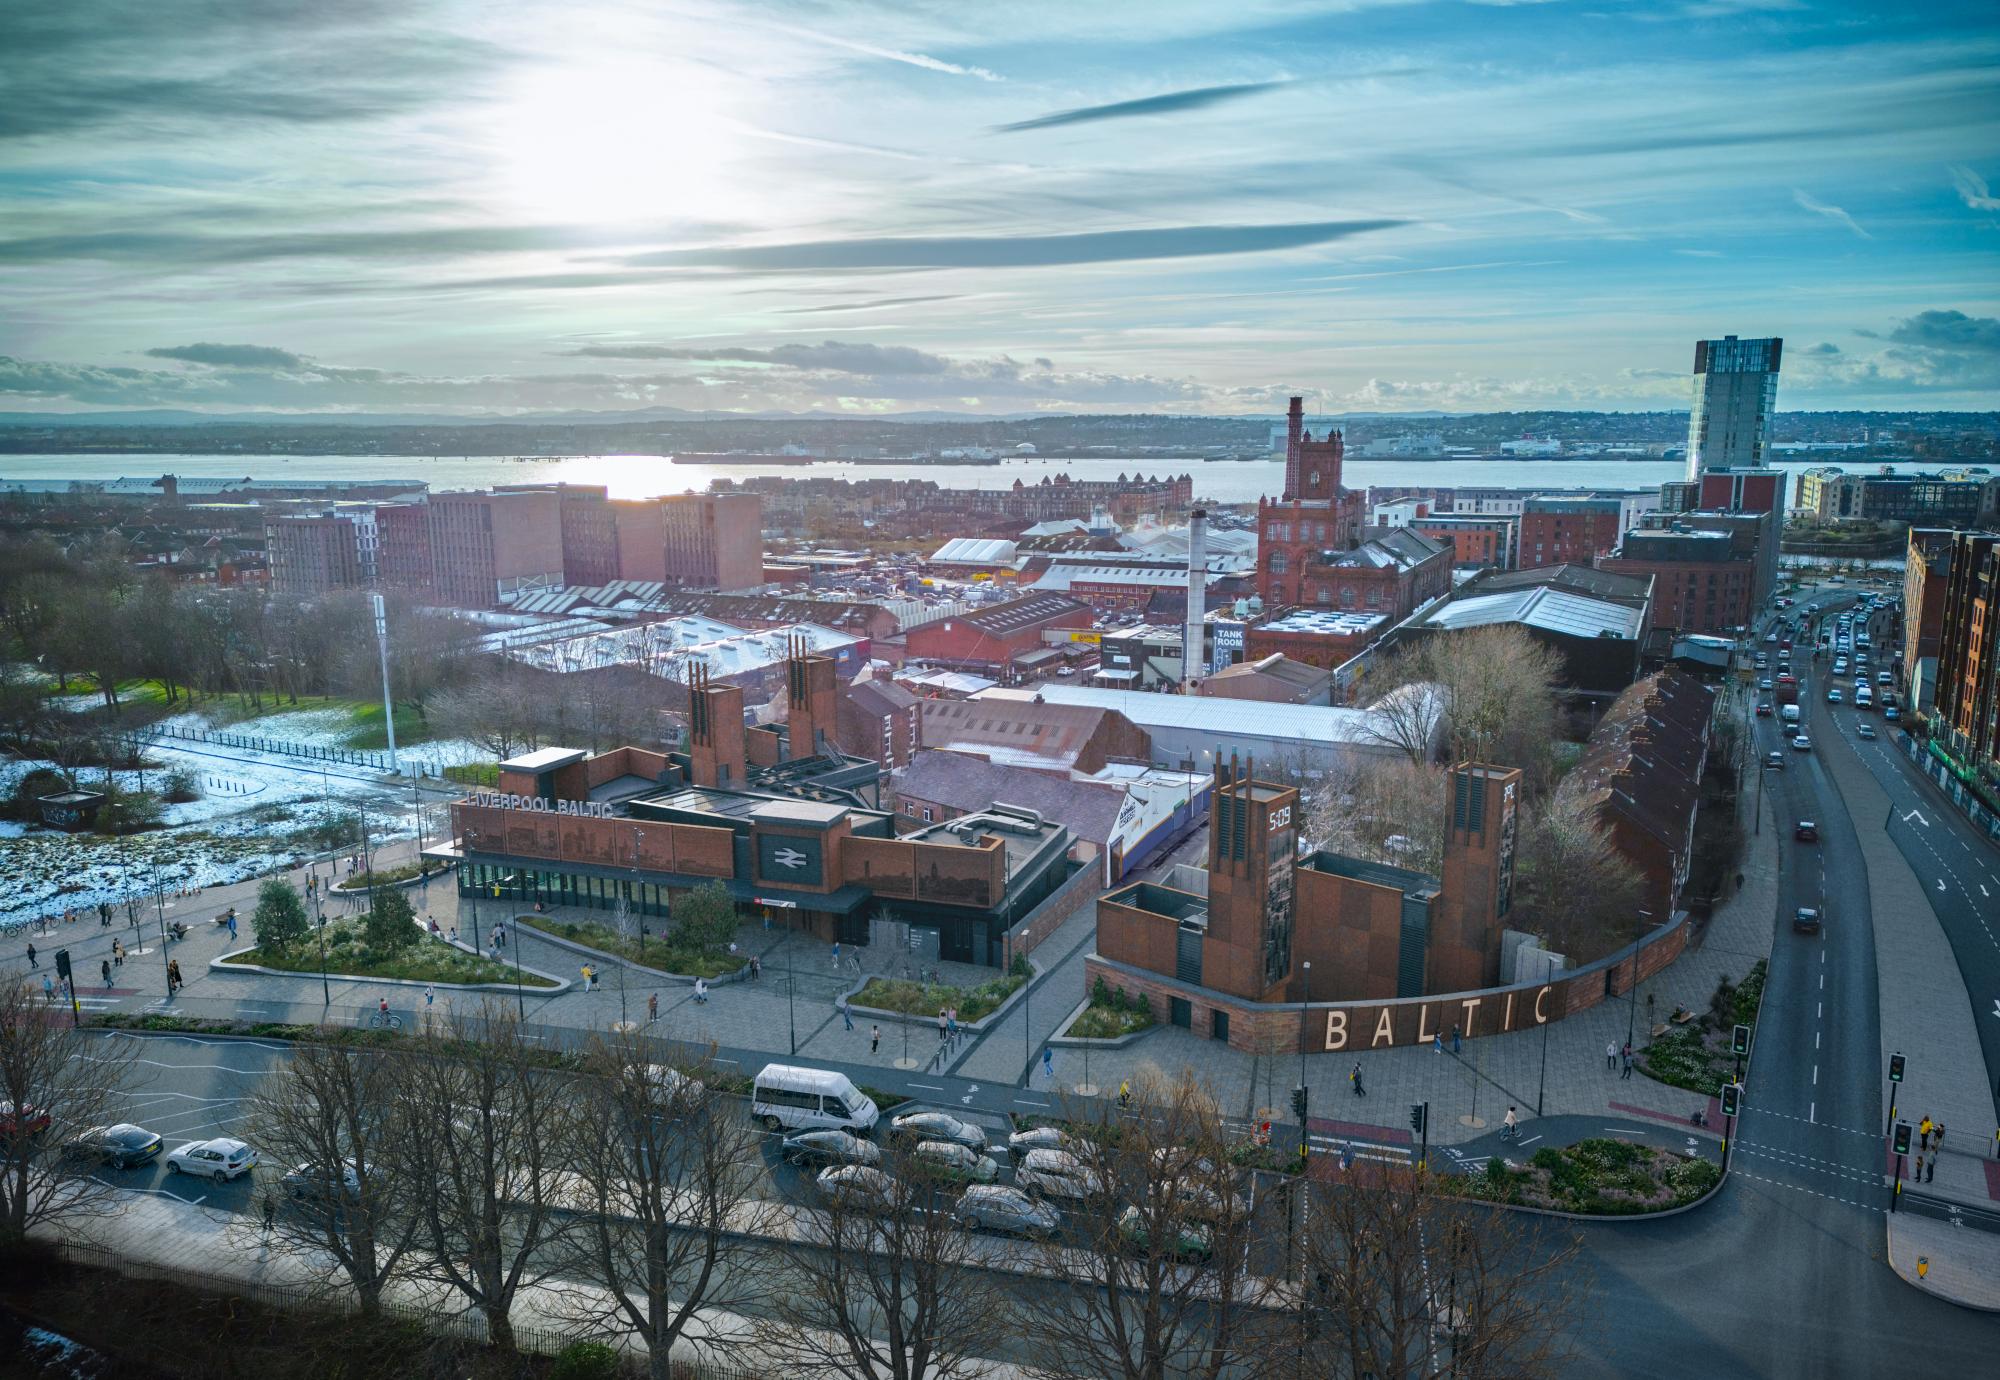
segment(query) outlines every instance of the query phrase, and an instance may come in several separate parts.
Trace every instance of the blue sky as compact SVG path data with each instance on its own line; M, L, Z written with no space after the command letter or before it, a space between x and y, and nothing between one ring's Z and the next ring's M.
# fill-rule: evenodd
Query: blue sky
M0 410L156 407L498 412L568 408L1269 412L1300 391L1320 410L1684 407L1694 339L1731 332L1788 339L1781 407L1994 408L2000 372L2000 12L1987 2L1860 5L1797 0L1499 3L1405 0L849 5L385 0L237 5L124 0L24 0L0 9Z

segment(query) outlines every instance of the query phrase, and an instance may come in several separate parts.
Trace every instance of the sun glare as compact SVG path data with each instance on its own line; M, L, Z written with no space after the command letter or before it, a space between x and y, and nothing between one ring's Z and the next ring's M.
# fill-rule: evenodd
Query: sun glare
M603 225L674 220L724 221L744 214L752 180L741 165L744 144L737 126L725 111L723 84L708 70L694 65L615 60L542 67L524 76L497 116L493 130L497 178L502 195L521 212L548 221Z

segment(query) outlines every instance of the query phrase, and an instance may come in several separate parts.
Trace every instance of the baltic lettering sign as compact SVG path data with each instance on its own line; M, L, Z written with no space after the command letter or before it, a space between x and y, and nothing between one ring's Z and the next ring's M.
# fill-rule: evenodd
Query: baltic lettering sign
M490 792L474 792L471 797L471 804L486 807L527 812L599 818L616 817L612 806L605 802L562 800L549 801L538 797Z

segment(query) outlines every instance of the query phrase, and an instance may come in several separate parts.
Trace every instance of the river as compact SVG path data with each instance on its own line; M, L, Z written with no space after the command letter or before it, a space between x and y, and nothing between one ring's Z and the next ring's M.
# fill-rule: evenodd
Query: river
M207 454L93 453L0 455L0 479L107 479L156 476L282 478L406 478L426 481L433 491L550 481L606 485L614 498L633 498L706 489L712 478L764 475L857 479L921 479L956 488L999 488L1068 473L1073 479L1111 481L1121 475L1194 474L1196 496L1220 503L1246 503L1280 492L1282 461L1223 462L1122 458L1066 459L1010 458L996 465L815 463L811 465L675 465L658 455L583 455L562 457L292 456ZM1488 486L1562 488L1651 488L1685 474L1679 461L1517 459L1481 461L1348 460L1343 468L1346 486ZM1789 476L1827 460L1787 460L1776 465ZM1940 469L1936 462L1895 464L1897 470ZM1847 462L1850 473L1878 467ZM1788 476L1787 499L1796 491Z

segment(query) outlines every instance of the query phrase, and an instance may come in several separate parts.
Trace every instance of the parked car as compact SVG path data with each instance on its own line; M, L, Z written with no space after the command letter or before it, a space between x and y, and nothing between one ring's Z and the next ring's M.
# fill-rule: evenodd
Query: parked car
M1048 1197L1075 1201L1102 1191L1103 1181L1100 1175L1070 1152L1050 1149L1034 1149L1029 1151L1016 1171L1015 1182L1019 1187Z
M1857 737L1866 740L1874 740L1877 736L1874 726L1864 722L1857 726ZM1885 710L1885 718L1889 712Z
M983 1129L941 1111L919 1111L896 1116L891 1119L889 1133L892 1138L905 1141L943 1141L959 1145L978 1153L984 1153L988 1140Z
M1073 1150L1077 1143L1073 1137L1056 1126L1042 1126L1011 1133L1008 1138L1007 1147L1012 1158L1019 1162L1033 1149Z
M1894 705L1890 705L1883 709L1883 716L1886 721L1893 722L1899 721L1901 716L1900 709Z
M1052 1235L1060 1229L1061 1219L1055 1209L1014 1187L989 1184L975 1184L967 1188L953 1214L960 1223L972 1229L1002 1231L1024 1236L1039 1237Z
M1795 836L1798 841L1813 842L1818 840L1816 822L1809 820L1799 820L1795 828Z
M134 1124L120 1123L114 1125L92 1127L73 1139L66 1148L78 1158L95 1159L113 1168L129 1168L150 1162L158 1156L163 1146L162 1137Z
M785 1162L811 1169L848 1165L878 1166L881 1158L880 1149L873 1143L841 1130L828 1129L795 1133L785 1137L781 1145L781 1155Z
M18 1107L11 1101L0 1101L0 1139L9 1139L22 1134L33 1136L47 1131L52 1123L52 1116L45 1110L25 1103Z
M846 1165L822 1170L814 1181L821 1192L848 1207L866 1211L887 1211L895 1206L897 1197L895 1182L890 1176L876 1168L860 1165Z
M168 1171L210 1178L218 1182L228 1181L250 1171L257 1162L256 1152L246 1143L236 1139L224 1137L190 1143L173 1150L167 1157Z
M945 1178L980 1183L992 1183L998 1178L999 1166L991 1157L974 1151L961 1144L943 1141L923 1141L910 1152L913 1165Z
M351 1160L341 1162L337 1169L308 1162L302 1163L287 1171L281 1180L281 1188L293 1202L329 1204L336 1202L354 1203L359 1201L361 1194L361 1180ZM378 1170L371 1165L369 1179L378 1180Z
M1893 685L1894 681L1893 673L1890 670L1884 669L1877 672L1877 684L1884 686L1888 686Z
M1818 908L1801 906L1795 910L1793 925L1794 931L1802 933L1819 933L1822 926L1822 913Z
M1212 1253L1211 1236L1200 1224L1175 1222L1175 1240L1165 1248L1170 1255L1189 1260L1206 1260ZM1147 1222L1136 1205L1126 1207L1117 1219L1116 1228L1121 1242L1133 1250L1151 1251L1150 1231Z

